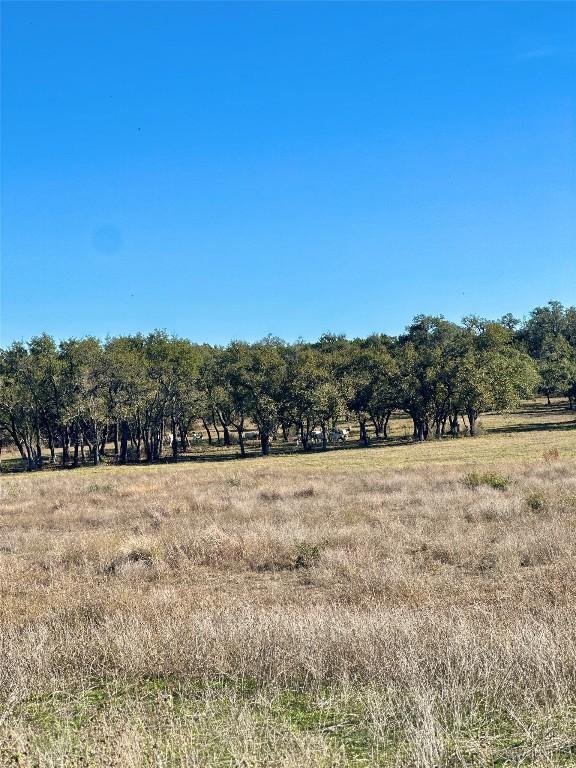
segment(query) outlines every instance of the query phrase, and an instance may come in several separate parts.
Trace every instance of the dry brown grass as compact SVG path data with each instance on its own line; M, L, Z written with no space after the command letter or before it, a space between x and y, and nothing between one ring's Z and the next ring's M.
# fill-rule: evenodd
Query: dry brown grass
M411 469L360 470L357 465L328 471L279 460L181 467L112 469L3 477L0 525L0 684L5 712L0 717L0 760L9 765L356 766L576 765L576 461L551 456L530 463L476 465L477 476L499 473L511 481L503 489L466 481L468 469L438 465Z

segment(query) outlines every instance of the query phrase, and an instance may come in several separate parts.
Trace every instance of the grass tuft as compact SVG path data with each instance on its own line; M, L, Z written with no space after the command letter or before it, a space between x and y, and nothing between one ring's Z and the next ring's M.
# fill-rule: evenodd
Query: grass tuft
M510 484L510 478L491 472L478 472L474 471L467 474L463 481L467 487L475 489L481 486L487 486L497 490L506 490Z

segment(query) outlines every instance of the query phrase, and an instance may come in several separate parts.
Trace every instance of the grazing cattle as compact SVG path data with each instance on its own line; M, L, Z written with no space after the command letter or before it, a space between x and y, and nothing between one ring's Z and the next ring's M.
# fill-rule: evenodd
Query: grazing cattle
M190 438L192 442L196 443L200 442L203 438L203 433L196 431L195 431L191 433Z
M309 432L308 437L308 444L313 443L317 444L322 442L323 437L322 428L315 428ZM296 435L296 443L299 447L303 443L301 434Z
M347 441L350 433L349 428L343 428L341 429L334 429L327 433L327 440L331 443L343 442ZM321 443L323 439L323 433L321 428L315 428L309 432L308 443ZM302 445L302 438L299 433L296 437L296 443L298 446Z
M245 431L243 434L243 439L246 440L258 440L260 436L258 431Z
M332 430L329 434L329 441L333 443L338 442L343 442L347 440L350 430L346 428L340 429Z

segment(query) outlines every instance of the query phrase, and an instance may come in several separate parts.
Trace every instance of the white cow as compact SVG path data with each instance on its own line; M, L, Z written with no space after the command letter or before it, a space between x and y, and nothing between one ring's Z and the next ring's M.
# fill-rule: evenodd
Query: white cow
M322 442L323 436L321 428L316 428L311 430L309 434L308 441L310 443L318 443ZM302 438L299 432L296 437L296 443L298 446L302 445Z
M347 441L349 434L350 430L346 428L341 429L337 429L333 430L329 433L329 441L333 443L338 442L342 442Z

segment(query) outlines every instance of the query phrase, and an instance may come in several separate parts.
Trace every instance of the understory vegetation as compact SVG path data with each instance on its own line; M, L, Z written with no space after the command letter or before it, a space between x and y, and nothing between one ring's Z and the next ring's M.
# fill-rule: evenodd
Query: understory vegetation
M12 475L3 477L0 545L0 764L15 766L203 766L297 767L302 766L410 766L424 768L463 766L562 766L576 765L576 450L571 431L530 431L534 415L511 414L525 429L518 438L492 433L475 441L453 441L428 445L381 447L363 453L342 451L247 462L203 463ZM517 439L530 445L532 460L496 458L501 445ZM491 452L490 460L475 461L467 446L484 446ZM427 460L420 464L419 449L426 449Z

